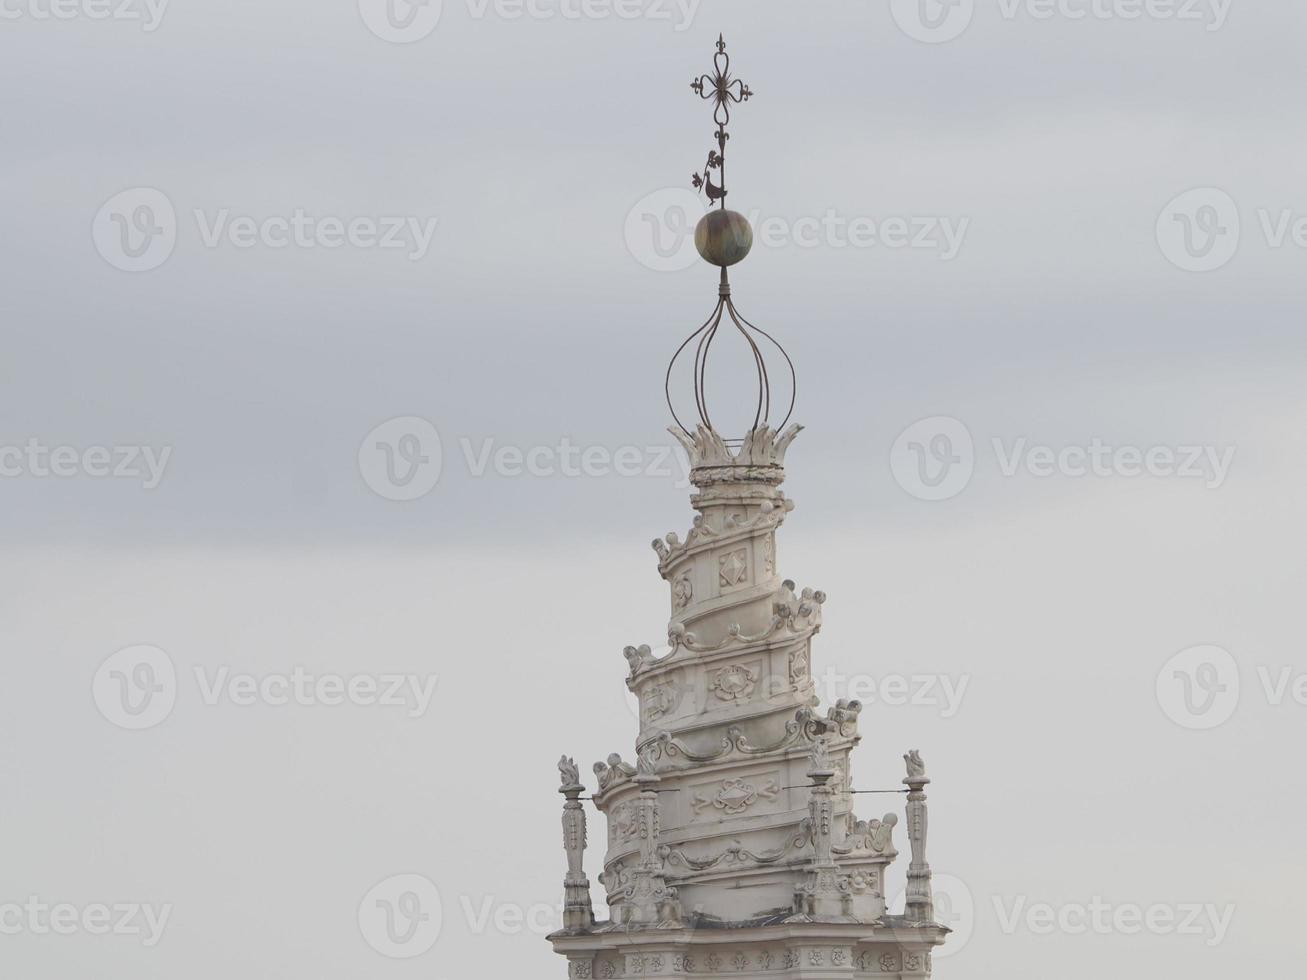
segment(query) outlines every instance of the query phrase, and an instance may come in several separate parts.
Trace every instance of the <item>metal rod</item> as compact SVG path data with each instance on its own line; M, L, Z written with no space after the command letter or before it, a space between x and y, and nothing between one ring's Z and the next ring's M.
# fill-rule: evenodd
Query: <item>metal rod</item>
M905 794L911 791L907 789L893 789L891 790L872 790L868 791L850 790L844 791L851 795L872 795L895 794ZM818 784L803 784L799 785L781 787L784 789L817 788Z

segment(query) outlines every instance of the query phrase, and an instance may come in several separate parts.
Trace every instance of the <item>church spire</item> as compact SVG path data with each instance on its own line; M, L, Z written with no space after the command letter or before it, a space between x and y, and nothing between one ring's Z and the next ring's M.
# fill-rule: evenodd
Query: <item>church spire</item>
M705 175L695 180L716 204L699 225L695 239L704 258L721 270L716 305L709 319L682 344L667 372L666 393L676 425L671 429L690 456L694 514L691 529L654 540L658 573L667 585L667 646L626 646L626 686L636 718L634 767L615 752L593 767L598 782L590 801L606 823L601 879L608 918L593 919L584 874L584 821L577 768L569 757L560 762L568 869L564 928L549 937L576 980L655 976L675 980L704 976L850 977L870 975L929 978L931 953L949 930L934 920L926 842L925 774L918 754L908 757L908 830L912 851L905 913L891 911L886 876L896 855L897 814L859 820L850 760L859 740L860 702L840 699L822 711L813 669L814 642L821 630L827 595L781 575L778 536L795 505L782 490L786 452L802 428L789 422L794 404L794 368L778 342L738 314L726 270L747 254L753 237L745 218L723 206L727 190L724 169L730 109L753 93L734 77L721 39L712 74L699 77L693 89L715 103L716 143ZM708 404L709 354L726 348L725 338L743 339L744 374L758 385L741 433L719 428L718 415L740 407L714 387L719 403ZM673 391L677 366L693 374Z

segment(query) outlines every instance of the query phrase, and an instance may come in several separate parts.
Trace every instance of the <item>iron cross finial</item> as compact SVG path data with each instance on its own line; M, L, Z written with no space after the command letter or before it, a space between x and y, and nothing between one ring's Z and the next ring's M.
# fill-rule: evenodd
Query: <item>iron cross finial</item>
M727 128L730 122L730 105L747 101L754 94L746 83L730 75L730 61L723 35L719 34L712 75L702 74L691 83L691 88L701 99L714 101L714 121L718 130L713 134L719 148L710 152L702 176L697 172L692 176L695 189L705 189L710 202L720 202L724 209L727 191L725 184L725 151L729 135ZM721 173L720 185L714 184L711 173L714 169Z

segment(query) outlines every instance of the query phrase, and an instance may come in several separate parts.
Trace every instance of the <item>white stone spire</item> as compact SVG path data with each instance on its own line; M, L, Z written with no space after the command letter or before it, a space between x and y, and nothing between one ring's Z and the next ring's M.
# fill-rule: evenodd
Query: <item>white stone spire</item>
M791 378L789 408L793 408L793 363L772 337L747 322L734 307L724 269L730 244L709 227L705 256L723 266L717 309L677 353L694 350L693 383L698 426L671 429L690 457L694 515L686 533L671 532L653 542L658 571L668 588L667 646L656 652L651 644L626 646L627 686L640 705L633 767L616 752L595 765L594 805L607 821L602 880L609 917L587 924L575 829L571 830L564 929L549 938L576 978L761 976L775 972L789 980L876 975L928 977L931 951L949 931L933 921L925 843L924 769L915 753L909 756L908 822L913 853L906 915L892 915L886 905L886 872L895 857L896 814L868 821L855 816L850 762L863 705L840 699L822 715L813 681L813 641L821 629L826 593L781 576L777 534L795 507L783 491L786 456L802 427L771 428L767 415L777 403L758 337L779 349ZM727 317L750 345L759 383L754 423L739 441L725 439L709 420L703 369L714 336ZM580 805L578 788L565 806Z

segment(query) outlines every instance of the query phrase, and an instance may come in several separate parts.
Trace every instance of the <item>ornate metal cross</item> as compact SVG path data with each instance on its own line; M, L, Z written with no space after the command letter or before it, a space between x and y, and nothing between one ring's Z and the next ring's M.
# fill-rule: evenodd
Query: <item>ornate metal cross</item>
M725 151L729 135L727 130L730 120L730 105L747 101L754 94L744 82L730 75L730 59L723 36L719 35L713 75L703 74L691 83L691 88L704 100L714 100L714 121L718 127L714 135L719 149L710 151L702 176L697 172L692 176L695 189L705 189L710 202L719 202L725 209ZM716 168L721 174L720 186L713 183L710 172Z

